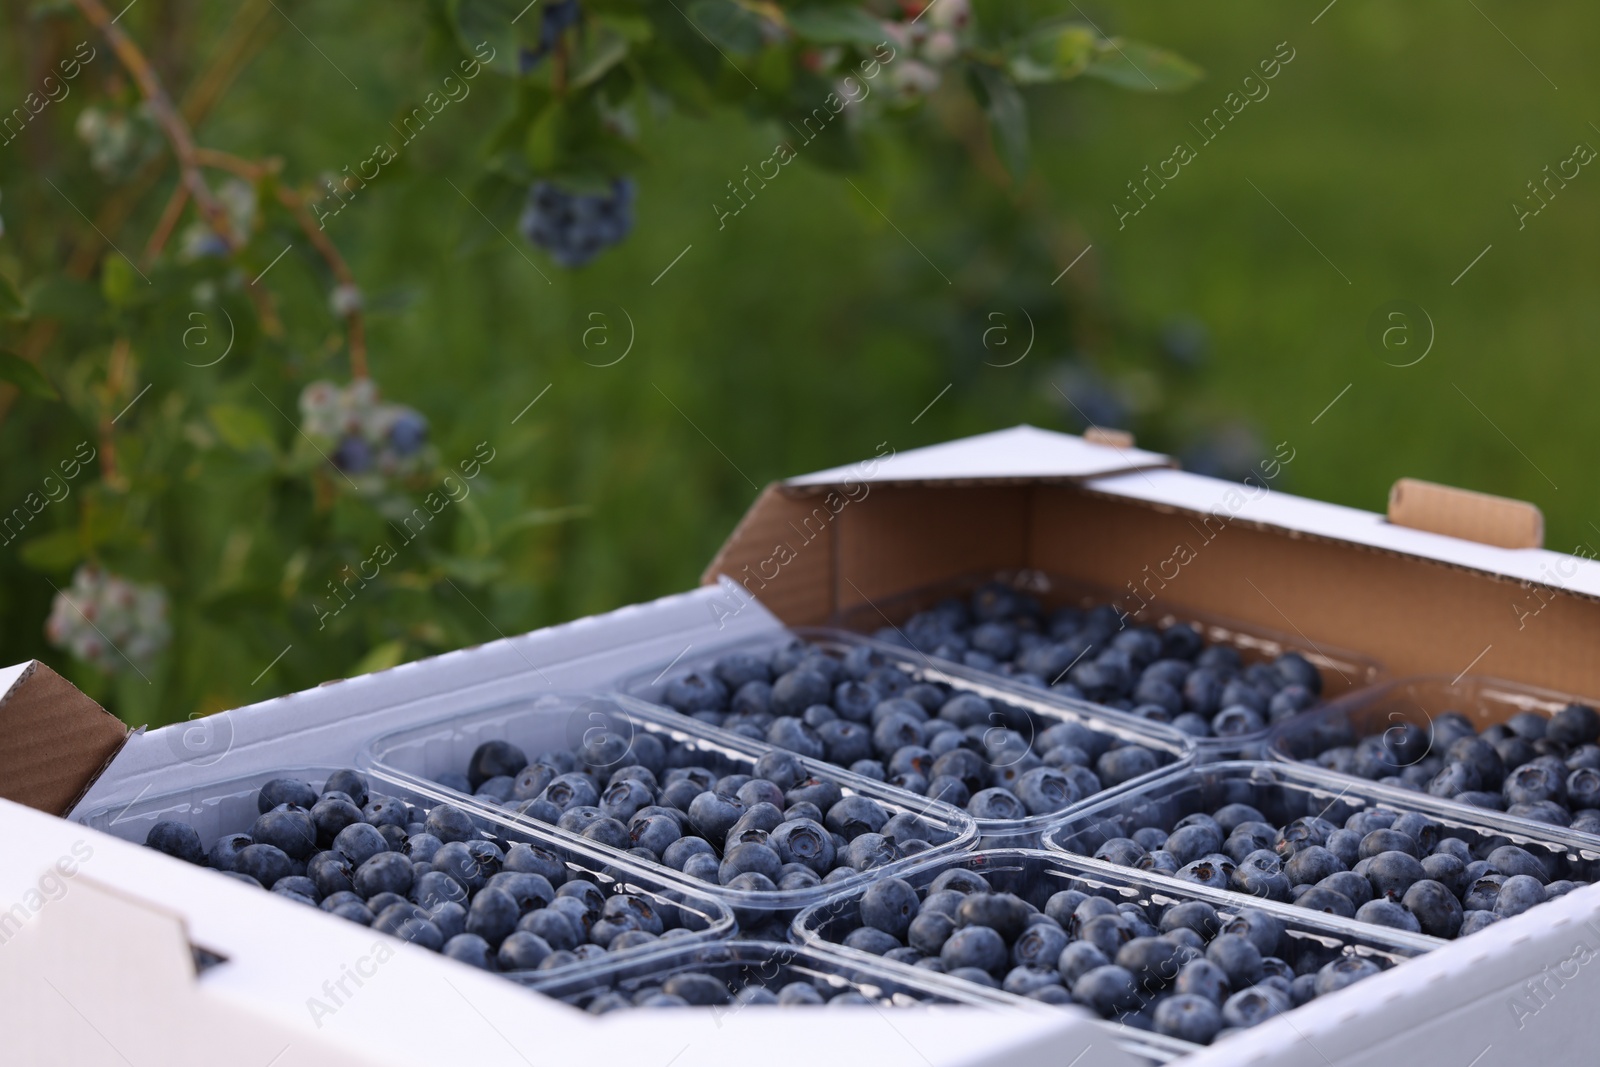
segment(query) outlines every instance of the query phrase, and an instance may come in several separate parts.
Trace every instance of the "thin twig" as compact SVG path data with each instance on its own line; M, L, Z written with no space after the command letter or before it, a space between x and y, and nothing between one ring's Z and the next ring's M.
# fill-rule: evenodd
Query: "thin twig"
M148 269L162 250L175 228L189 199L189 188L181 182L175 186L155 228L147 242L142 258L143 268Z
M355 279L338 249L317 224L307 208L304 195L280 184L277 190L279 199L293 215L310 242L322 256L341 285L356 287ZM363 379L368 377L363 312L359 306L354 306L345 316L349 344L352 378Z
M237 246L226 211L207 185L194 157L195 145L187 122L174 106L157 74L138 46L112 21L112 16L100 0L75 0L76 5L86 18L104 36L121 63L138 84L142 95L171 145L179 165L182 183L187 186L202 217L231 248Z

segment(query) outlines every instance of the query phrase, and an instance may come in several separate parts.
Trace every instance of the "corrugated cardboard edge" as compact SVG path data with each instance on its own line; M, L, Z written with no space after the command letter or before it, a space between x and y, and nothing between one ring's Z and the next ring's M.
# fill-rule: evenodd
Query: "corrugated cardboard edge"
M121 749L129 734L128 727L44 663L32 660L9 690L0 696L0 796L53 815L65 815Z

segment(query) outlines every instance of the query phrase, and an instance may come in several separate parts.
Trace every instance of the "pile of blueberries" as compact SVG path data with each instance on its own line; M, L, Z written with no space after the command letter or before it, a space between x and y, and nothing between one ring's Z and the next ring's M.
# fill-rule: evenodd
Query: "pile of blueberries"
M687 936L705 921L691 907L639 892L608 893L568 865L558 851L537 844L491 840L467 813L446 803L422 810L399 799L370 793L361 774L345 769L330 776L321 792L303 780L279 777L263 785L258 796L259 815L249 832L224 835L206 850L196 831L186 823L165 820L151 827L145 844L169 855L220 871L225 875L491 971L545 970L599 958L608 953Z
M597 1015L637 1007L726 1007L732 1009L756 1005L800 1006L903 1005L909 1000L885 996L869 996L858 983L807 976L807 972L784 965L789 946L775 943L749 942L744 945L745 952L766 949L770 954L763 963L716 967L690 966L636 983L614 983L604 989L569 998L590 1013Z
M1600 835L1600 713L1586 705L1573 703L1549 717L1525 711L1479 732L1460 711L1444 711L1427 726L1410 721L1389 727L1384 733L1343 744L1340 738L1310 736L1309 741L1321 751L1304 762L1474 806ZM1344 732L1344 728L1334 725L1329 732Z
M1207 887L1253 895L1348 919L1446 939L1465 936L1587 883L1558 875L1571 873L1556 854L1542 857L1500 836L1484 835L1473 842L1458 834L1471 832L1441 825L1424 814L1383 809L1355 810L1340 823L1314 814L1279 824L1248 803L1228 803L1210 812L1193 812L1165 826L1141 825L1128 836L1109 837L1093 852L1096 859L1173 877ZM1139 814L1122 817L1121 823L1138 825Z
M841 880L924 851L956 836L949 827L911 811L894 811L868 796L845 793L835 781L814 777L792 753L766 752L743 774L726 757L688 741L665 740L653 733L593 730L574 750L539 753L531 763L523 750L505 741L487 741L476 749L466 773L439 775L438 783L510 812L524 815L710 883L746 893L804 889Z
M1171 754L1080 723L1040 719L1022 709L933 682L918 682L874 649L856 645L840 656L797 640L766 655L737 652L721 657L709 670L689 672L670 681L660 696L665 705L699 720L961 808L981 820L1019 820L1060 811L1094 794L1153 771L1174 759Z
M1021 877L1017 893L998 891L989 879L963 866L938 873L922 892L903 879L884 879L867 888L854 907L844 906L819 929L823 936L853 949L1052 1004L1082 1004L1109 1020L1204 1045L1234 1030L1247 1028L1382 970L1381 962L1342 948L1327 937L1294 937L1279 918L1251 908L1226 916L1202 901L1137 903L1062 885L1056 878Z
M1270 662L1244 664L1237 650L1224 644L1207 645L1195 627L1180 622L1161 630L1151 626L1127 626L1125 616L1109 603L1085 610L1067 605L1047 614L1035 597L996 581L975 590L968 603L954 598L913 616L901 628L887 627L874 634L878 639L985 671L1162 722L1196 737L1238 737L1255 733L1317 703L1323 684L1317 668L1297 652L1285 652Z
M548 181L537 181L531 185L526 205L520 220L520 229L525 238L548 253L560 266L574 268L586 264L607 247L623 242L633 226L634 181L630 178L614 178L607 193L589 194L566 190Z

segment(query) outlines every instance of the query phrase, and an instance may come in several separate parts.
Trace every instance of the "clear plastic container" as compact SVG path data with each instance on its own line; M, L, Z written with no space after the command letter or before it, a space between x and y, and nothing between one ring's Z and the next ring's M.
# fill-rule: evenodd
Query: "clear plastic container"
M1490 677L1430 675L1399 678L1356 693L1275 726L1268 737L1268 759L1324 766L1317 758L1335 749L1353 745L1366 737L1384 737L1384 774L1397 775L1435 753L1433 725L1437 717L1449 711L1464 715L1478 732L1506 722L1518 714L1531 713L1548 718L1571 703L1600 706L1597 700ZM1502 816L1539 829L1551 825L1519 816ZM1373 780L1374 787L1412 794L1401 787ZM1586 833L1598 845L1600 835ZM1354 771L1339 771L1366 780Z
M673 975L687 972L706 973L724 983L730 1002L708 1008L724 1015L741 1009L731 999L739 990L752 985L776 991L796 980L831 989L830 997L848 992L860 993L877 1006L890 1007L950 1004L1016 1008L988 991L932 974L906 974L889 970L870 961L835 953L824 947L756 940L738 940L711 944L686 946L644 959L608 961L577 975L547 977L535 973L518 979L528 987L586 1010L598 995L615 992L631 998L641 990L659 985Z
M1344 955L1359 956L1386 970L1439 944L1434 940L1358 924L1346 924L1332 917L1182 884L1175 886L1158 879L1091 860L1038 850L998 849L929 861L902 875L923 897L937 876L956 868L982 875L997 892L1012 893L1041 909L1052 894L1069 888L1142 906L1154 921L1169 907L1192 900L1210 903L1226 921L1233 919L1242 907L1268 912L1281 920L1284 928L1276 954L1302 973ZM861 925L859 914L860 892L840 895L799 915L793 924L792 937L797 943L825 945L831 953L875 964L886 971L921 973L921 968L888 961L842 944L844 937ZM1194 1052L1198 1045L1141 1030L1125 1024L1112 1024L1123 1039L1144 1043L1149 1055L1166 1058ZM991 996L1037 1003L1002 991L975 986ZM941 974L942 981L970 984Z
M1279 724L1270 732L1268 750L1272 759L1307 762L1327 750L1399 728L1414 727L1430 734L1435 717L1451 711L1464 715L1479 732L1527 711L1548 718L1572 702L1600 706L1600 701L1485 676L1426 675L1395 679L1349 695ZM1396 772L1408 764L1396 758Z
M557 695L515 701L382 736L367 746L363 758L375 779L399 783L473 810L490 813L504 824L536 827L541 834L573 842L680 879L686 877L670 868L635 857L439 784L436 777L445 772L464 772L477 746L489 740L508 741L532 757L547 750L568 751L603 732L631 743L637 734L651 734L698 754L695 762L719 775L752 773L756 761L771 748L625 696ZM875 800L893 815L909 812L918 816L932 832L932 849L837 883L796 890L740 891L684 879L732 906L742 927L783 926L793 914L840 888L863 884L882 873L903 868L923 856L970 849L977 843L977 829L970 817L952 807L909 794L818 761L801 760L812 776L836 783L845 795L860 795ZM632 761L623 755L614 766L621 767Z
M1132 593L1032 569L1009 569L996 572L973 572L837 613L830 622L843 629L874 636L892 645L906 640L898 624L953 597L969 603L971 594L983 585L997 582L1036 599L1046 612L1065 607L1089 608L1110 603L1140 615L1136 622L1163 630L1180 622L1194 626L1208 645L1226 645L1237 650L1245 664L1268 661L1290 650L1301 654L1318 669L1322 679L1322 699L1314 708L1375 683L1384 675L1381 666L1370 657L1311 640L1301 635L1248 624L1206 613L1166 607L1157 594L1143 614L1138 611L1142 600ZM1263 758L1268 729L1243 736L1195 738L1198 759ZM1046 690L1045 699L1073 700ZM986 675L1007 680L1006 673L982 671ZM1090 703L1115 714L1126 714L1110 707Z
M568 881L577 877L596 884L605 894L626 893L648 897L669 926L689 929L684 942L699 944L732 937L738 927L728 906L681 879L662 877L626 856L621 859L580 839L576 841L487 816L478 819L485 836L505 844L524 842L556 853L569 869ZM131 842L143 844L151 828L159 821L172 820L192 825L206 846L225 834L248 832L259 814L257 795L262 785L275 778L297 777L319 789L335 768L299 767L193 784L168 793L107 802L94 810L74 814L73 821ZM366 773L370 795L388 796L425 809L442 799ZM620 962L660 953L671 941L608 953L603 963ZM529 973L543 977L579 974L597 965L582 961L563 967ZM519 972L500 972L510 978Z
M1149 826L1169 832L1181 818L1200 811L1209 814L1227 803L1249 803L1279 828L1298 818L1317 815L1340 826L1357 811L1416 812L1438 825L1442 838L1461 838L1476 859L1502 844L1520 845L1547 866L1550 879L1589 883L1600 879L1600 848L1586 836L1423 795L1378 786L1365 780L1288 762L1224 761L1181 771L1140 787L1121 791L1090 806L1045 836L1047 848L1078 856L1091 856L1107 841ZM1168 886L1193 888L1191 883L1161 874L1140 872L1144 877ZM1395 930L1349 921L1350 928L1396 935ZM1247 894L1228 892L1241 902L1260 900ZM1302 915L1321 914L1282 903ZM1423 938L1440 945L1438 938Z
M836 658L856 647L869 647L916 682L927 682L986 698L994 707L998 719L990 724L1015 730L1031 743L1039 733L1058 723L1077 723L1107 740L1141 745L1155 753L1161 764L1155 771L1136 777L1123 785L1139 784L1194 761L1193 739L1171 728L1019 686L990 675L842 631L803 628L712 648L622 679L618 687L625 692L659 705L669 682L691 672L709 670L717 660L733 653L766 655L799 639ZM1055 812L1011 820L977 818L980 847L1041 847L1043 831L1059 823L1092 800L1092 796ZM884 785L902 798L917 797L913 803L928 803L925 797ZM735 736L747 743L754 743L741 735L699 724L723 737ZM680 722L688 718L663 706L662 712Z

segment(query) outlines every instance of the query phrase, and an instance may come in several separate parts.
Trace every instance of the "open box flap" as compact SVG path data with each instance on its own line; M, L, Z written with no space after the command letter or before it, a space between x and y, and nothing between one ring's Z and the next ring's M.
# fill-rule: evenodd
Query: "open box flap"
M54 815L64 814L126 742L128 727L46 665L35 660L0 670L0 784L0 796Z
M1175 467L1173 459L1158 453L1091 442L1079 437L1021 425L1010 428L898 453L889 453L887 445L881 446L878 455L862 462L787 479L782 485L799 490L867 481L879 484L923 482L1044 480L1081 480L1137 470Z
M1321 643L1368 654L1389 674L1473 672L1600 697L1600 663L1591 652L1600 635L1600 562L1540 549L1498 547L1390 522L1382 515L1295 497L1272 484L1282 463L1265 464L1254 486L1154 467L1087 476L1094 455L1123 460L1133 452L1025 426L773 484L760 495L705 572L705 580L732 579L790 625L825 625L868 613L897 624L910 595L979 576L1027 571L1108 589L1120 608L1142 622L1185 609L1294 635L1311 648Z

